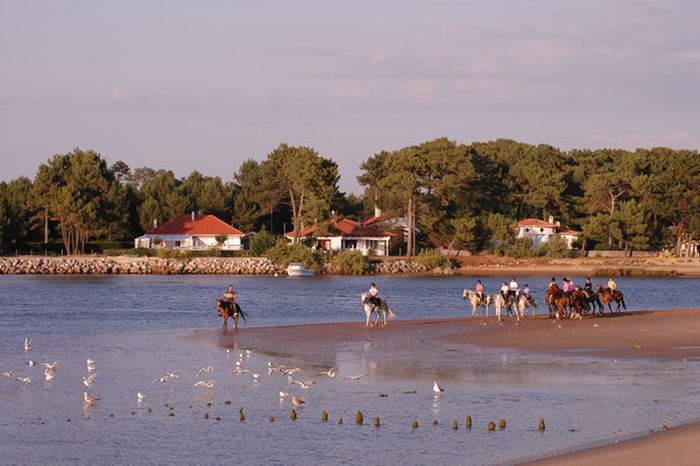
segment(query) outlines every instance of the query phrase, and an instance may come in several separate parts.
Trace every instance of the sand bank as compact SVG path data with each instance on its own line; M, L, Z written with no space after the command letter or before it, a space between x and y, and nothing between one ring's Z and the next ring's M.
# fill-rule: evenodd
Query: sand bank
M686 361L700 356L700 310L656 311L625 313L572 321L556 321L545 318L529 318L518 322L513 319L498 323L494 318L455 318L416 320L395 320L387 327L366 328L362 322L247 328L225 335L215 330L204 330L196 333L207 338L215 337L221 346L254 348L271 356L291 357L320 367L332 364L338 352L371 344L393 364L379 364L378 368L391 367L391 372L380 375L390 377L417 377L435 370L435 363L445 365L446 375L450 370L459 371L460 360L465 357L458 352L461 345L473 345L483 348L511 348L560 354L567 357L581 355L614 359L639 358L665 359ZM700 465L700 424L672 428L669 432L659 432L660 426L652 426L656 432L639 438L533 462L527 464L606 465L672 464L677 465ZM424 363L424 353L439 354L437 358ZM409 358L395 358L398 353L415 355Z

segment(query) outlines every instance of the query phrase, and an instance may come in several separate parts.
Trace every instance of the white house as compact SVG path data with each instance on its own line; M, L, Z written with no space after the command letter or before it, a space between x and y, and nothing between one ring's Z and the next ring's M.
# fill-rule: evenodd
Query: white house
M239 230L227 224L213 215L197 215L193 211L192 215L182 214L161 225L157 226L147 233L135 239L135 248L166 248L190 250L203 250L218 246L223 250L243 250L243 244L242 240L245 235ZM225 240L220 246L216 238L220 235L226 236ZM160 240L157 245L155 240Z
M372 250L378 256L389 255L389 243L393 233L383 231L374 227L368 226L349 219L340 219L331 222L313 225L303 228L299 233L300 238L313 236L316 241L316 248L320 250L339 252L350 250L359 251L366 255ZM294 231L290 231L284 234L291 241L294 237Z
M555 223L554 219L551 215L547 221L536 219L525 219L517 222L518 230L517 238L522 238L527 237L531 239L533 248L537 247L541 244L546 242L557 236L561 238L566 242L569 249L573 248L573 244L578 238L578 232L570 229L561 227L559 222Z

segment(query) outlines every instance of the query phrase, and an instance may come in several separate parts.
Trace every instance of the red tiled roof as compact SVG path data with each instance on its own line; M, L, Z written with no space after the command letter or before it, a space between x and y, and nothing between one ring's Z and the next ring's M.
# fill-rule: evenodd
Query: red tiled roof
M522 220L517 223L518 226L529 227L539 227L556 228L556 225L542 220L529 218Z
M182 214L155 228L148 232L149 234L194 235L244 235L241 231L227 224L213 215L196 216L193 221L190 214Z
M353 220L344 218L336 221L327 223L328 229L328 233L323 232L320 236L352 236L375 237L394 236L393 233L383 231L370 226L365 226ZM320 225L312 225L302 229L299 233L300 237L308 236L314 234L320 229ZM294 237L294 231L288 231L284 235L291 238Z
M368 226L379 222L384 221L389 219L389 216L385 215L381 215L379 216L375 216L364 221L362 225Z

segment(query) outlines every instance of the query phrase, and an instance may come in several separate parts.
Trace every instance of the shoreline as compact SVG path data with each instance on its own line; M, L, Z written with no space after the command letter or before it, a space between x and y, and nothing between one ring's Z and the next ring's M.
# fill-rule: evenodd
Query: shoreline
M518 322L512 319L500 323L493 318L461 317L392 321L387 328L364 328L364 321L243 328L225 335L218 329L195 330L189 338L215 338L218 345L224 347L250 348L272 356L283 356L318 365L330 364L336 351L353 345L372 344L386 352L387 361L391 360L391 350L399 347L404 351L418 351L443 350L461 345L470 345L482 348L499 348L556 354L568 357L582 356L611 359L649 359L687 362L700 359L700 309L676 310L633 311L612 316L556 321L543 317L528 318ZM675 464L696 464L700 454L700 445L693 441L700 433L700 412L693 420L662 432L662 426L649 426L653 434L636 433L622 438L611 438L602 442L539 458L523 458L519 464L562 464L574 466L596 463L602 465ZM407 363L418 373L423 369L418 358ZM391 377L398 371L383 373L378 369L378 376Z
M448 276L482 277L531 275L538 276L604 276L661 277L681 277L685 278L700 277L700 259L678 258L624 258L516 259L484 255L458 258L456 266L451 268L428 270L410 258L398 257L384 258L373 264L374 271L365 275ZM120 274L156 274L160 275L179 274L284 275L287 270L263 257L236 257L232 258L208 257L172 259L149 257L105 256L0 256L0 274L93 274L97 275ZM341 274L322 273L318 276L329 275L336 276Z

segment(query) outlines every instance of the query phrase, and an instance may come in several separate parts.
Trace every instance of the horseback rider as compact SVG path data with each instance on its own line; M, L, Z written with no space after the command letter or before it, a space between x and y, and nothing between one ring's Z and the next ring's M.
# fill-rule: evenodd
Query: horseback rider
M519 291L519 288L516 279L513 277L510 282L508 286L508 293L514 301Z
M563 280L563 292L570 296L573 291L574 291L574 286L572 281L567 277L566 276Z
M548 291L552 289L553 287L557 285L556 282L556 278L554 277L552 277L550 282L548 286Z
M235 303L236 301L237 296L235 292L234 291L233 286L231 283L227 288L223 296L223 301L227 303Z
M590 278L591 277L586 277L585 283L584 286L584 290L588 292L592 292L593 287L592 286L592 282Z
M617 286L616 283L612 277L610 277L607 285L610 290L613 291L615 290Z
M509 291L509 287L507 283L505 282L503 282L500 289L500 292L505 302L507 299Z
M475 287L475 292L480 301L483 301L483 285L481 281L482 280L477 280Z
M530 289L528 284L525 284L522 291L523 295L526 297L526 301L532 304L534 304L534 298L529 295Z
M375 283L371 283L368 292L368 302L375 306L379 306L381 301L378 297L378 291L377 287Z

